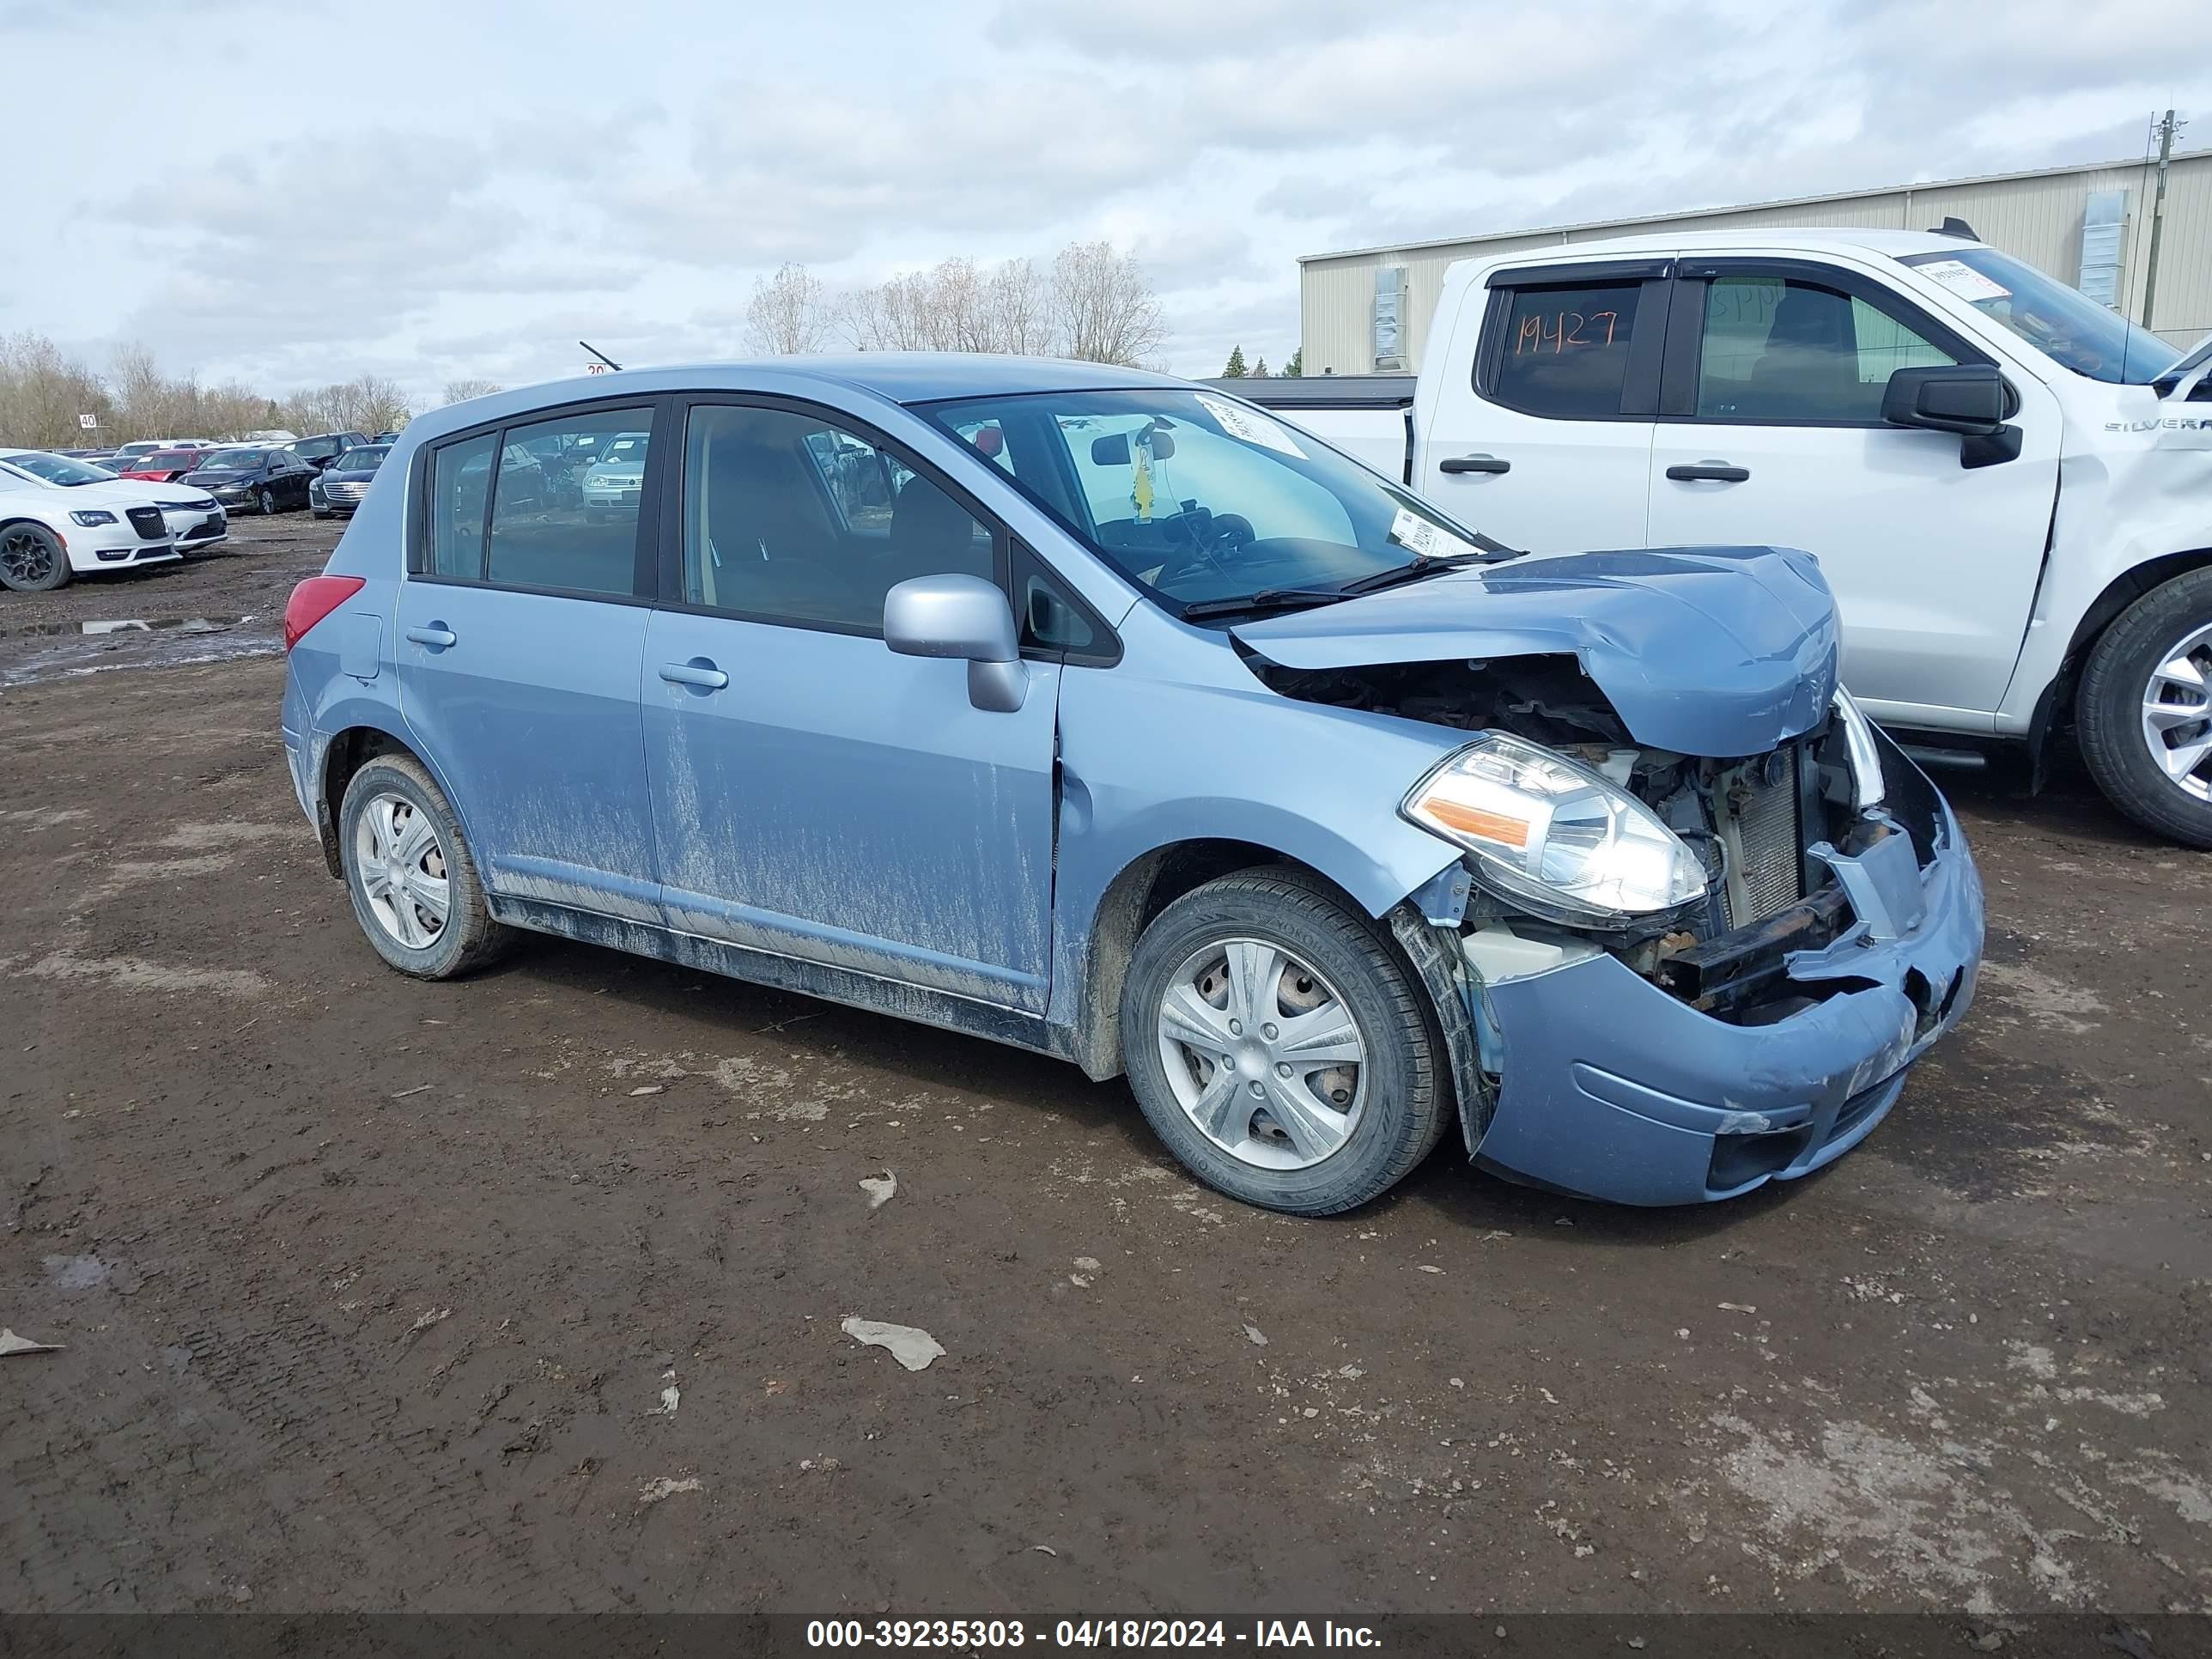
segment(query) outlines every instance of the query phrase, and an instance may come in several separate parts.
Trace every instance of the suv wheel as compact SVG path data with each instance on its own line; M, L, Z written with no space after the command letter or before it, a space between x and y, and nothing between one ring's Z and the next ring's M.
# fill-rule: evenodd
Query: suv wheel
M388 754L364 764L348 786L340 813L339 840L346 883L357 920L370 942L392 967L416 977L441 980L479 967L496 956L508 938L507 931L492 920L473 862L448 803L426 771L410 757Z
M1394 1186L1433 1148L1448 1119L1450 1102L1442 1039L1424 993L1387 933L1302 875L1259 868L1212 881L1173 902L1146 928L1133 953L1120 1010L1125 1061L1133 1091L1154 1131L1199 1180L1244 1202L1304 1216L1333 1214L1365 1203Z
M2144 827L2188 846L2212 848L2212 567L2177 576L2135 602L2104 634L2091 653L2076 699L2077 728L2085 758L2100 788L2115 805Z
M39 524L20 522L0 527L0 585L16 592L44 592L62 586L69 579L70 573L65 553L57 536Z

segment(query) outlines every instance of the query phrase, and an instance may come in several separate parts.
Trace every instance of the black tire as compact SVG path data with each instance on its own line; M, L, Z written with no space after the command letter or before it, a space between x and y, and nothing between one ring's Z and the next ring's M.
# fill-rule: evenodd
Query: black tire
M331 510L325 507L317 507L312 508L313 516L318 520L327 520L333 516Z
M425 769L409 756L385 755L369 760L349 783L339 814L339 844L346 886L362 930L385 960L401 972L425 979L444 979L471 971L495 959L512 939L511 932L492 919L473 860L449 804ZM410 947L374 912L359 863L362 817L372 802L385 795L397 796L428 817L436 835L448 890L448 908L442 928L422 948Z
M1293 1214L1323 1217L1355 1208L1389 1190L1431 1152L1450 1118L1453 1103L1443 1038L1425 993L1388 932L1299 872L1260 867L1216 879L1173 902L1146 930L1133 952L1119 1010L1125 1066L1139 1104L1162 1141L1200 1181L1243 1202ZM1182 1107L1169 1079L1159 1035L1158 1009L1180 966L1211 944L1248 938L1285 949L1312 967L1339 994L1365 1044L1363 1106L1340 1149L1303 1169L1268 1169L1231 1153L1202 1132Z
M2150 753L2142 729L2142 712L2153 675L2171 649L2196 630L2212 627L2212 568L2203 568L2172 579L2136 600L2106 629L2091 653L2075 700L2077 732L2086 761L2099 787L2116 807L2148 830L2191 848L2212 848L2212 799L2200 798L2169 777ZM2177 727L2172 734L2186 738L2203 735L2193 724ZM2199 781L2212 772L2209 765L2197 769Z
M0 586L15 592L48 592L65 585L71 576L67 555L58 538L43 526L26 520L0 526Z
M258 510L262 516L273 517L277 510L273 492L264 485L259 491L257 499Z

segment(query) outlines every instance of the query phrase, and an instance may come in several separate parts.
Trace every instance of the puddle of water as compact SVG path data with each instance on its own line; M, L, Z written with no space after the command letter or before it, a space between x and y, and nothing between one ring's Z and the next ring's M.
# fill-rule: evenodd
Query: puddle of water
M186 634L218 633L254 619L251 616L233 616L40 623L0 629L0 637L40 637L94 635L145 632L176 632Z
M43 1263L55 1287L65 1291L80 1291L95 1288L107 1281L110 1271L108 1266L94 1255L73 1256L51 1255L45 1258Z

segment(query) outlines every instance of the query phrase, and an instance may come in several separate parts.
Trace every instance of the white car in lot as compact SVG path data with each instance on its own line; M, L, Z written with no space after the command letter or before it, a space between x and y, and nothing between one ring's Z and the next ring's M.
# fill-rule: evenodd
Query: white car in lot
M116 482L70 486L57 484L9 463L0 461L0 586L16 592L41 592L58 587L77 575L181 560L175 533L160 501L149 499L147 487Z
M196 487L122 480L106 469L47 452L0 449L0 489L27 481L74 491L97 489L103 492L102 501L148 503L160 507L180 556L199 553L227 541L229 534L227 512L211 494Z

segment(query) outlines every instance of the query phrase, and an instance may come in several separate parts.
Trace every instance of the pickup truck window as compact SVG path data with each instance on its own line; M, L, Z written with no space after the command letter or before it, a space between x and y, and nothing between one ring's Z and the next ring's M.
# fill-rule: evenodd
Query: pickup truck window
M1704 420L1878 423L1887 381L1898 368L1949 365L1957 360L1899 320L1862 299L1825 287L1776 275L1751 273L1716 277L1707 287L1695 414Z
M1491 395L1495 401L1528 414L1567 420L1610 417L1619 415L1643 283L1626 282L1516 289L1507 311Z
M2148 384L2159 378L2178 356L2174 347L2027 264L1990 247L1966 244L1956 251L1911 256L1902 262L1963 300L2064 367L2087 378L2109 383Z

